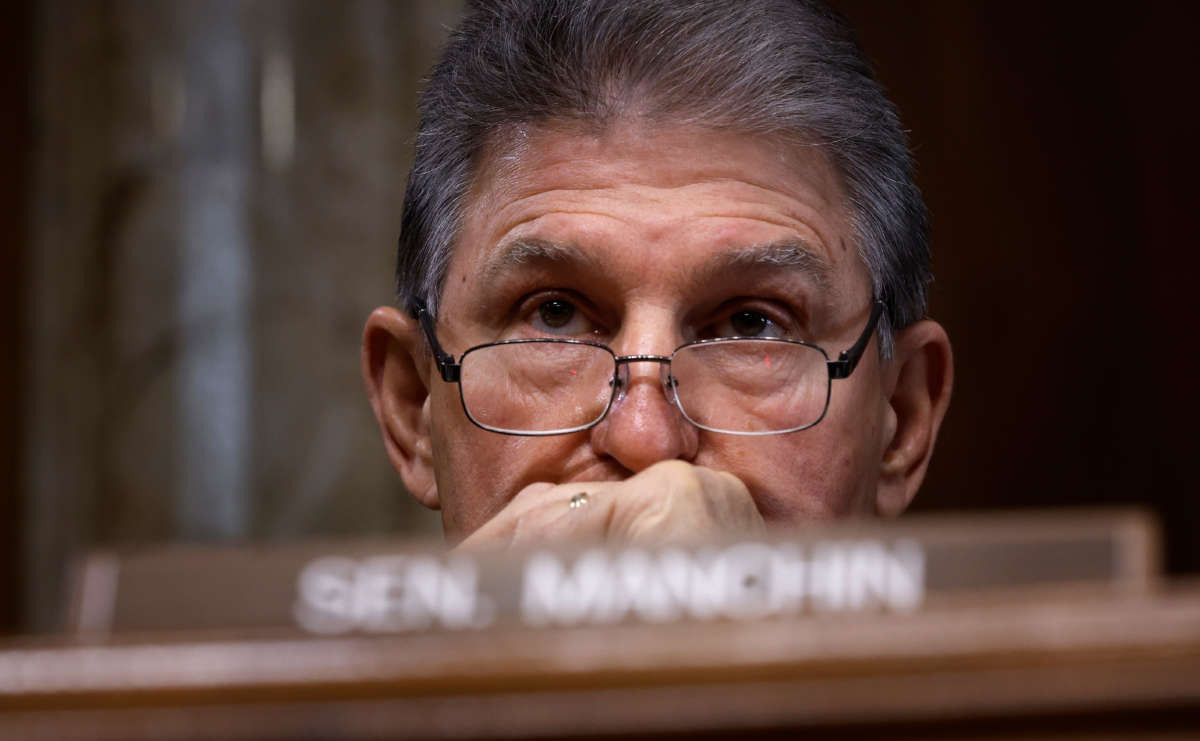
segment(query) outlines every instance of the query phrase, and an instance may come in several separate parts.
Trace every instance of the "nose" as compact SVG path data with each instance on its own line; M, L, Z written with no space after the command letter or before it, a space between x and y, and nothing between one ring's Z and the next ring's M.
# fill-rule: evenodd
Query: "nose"
M684 418L675 404L671 401L665 384L669 367L665 358L657 356L631 356L618 359L618 387L610 411L604 420L591 431L591 445L598 456L611 458L629 471L636 473L660 461L674 459L693 460L697 454L699 430Z

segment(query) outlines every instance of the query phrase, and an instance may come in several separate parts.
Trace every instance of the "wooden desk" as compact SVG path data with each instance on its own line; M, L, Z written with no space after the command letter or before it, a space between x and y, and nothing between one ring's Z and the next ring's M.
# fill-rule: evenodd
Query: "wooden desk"
M1200 734L1200 584L1154 584L1134 589L1103 584L1007 589L993 598L933 600L913 612L791 614L751 620L715 620L535 628L503 620L485 629L440 629L373 635L312 636L287 626L175 632L147 629L11 644L0 652L0 739L251 740L449 738L788 737L799 730L840 738L1190 738Z
M963 738L1026 738L1035 733L1067 732L1099 738L1200 733L1200 588L1193 587L1153 599L1106 602L1088 599L889 616L506 631L318 639L193 637L189 640L11 647L0 655L0 739L256 739L516 738L770 731L804 728L862 736L921 737L935 731Z

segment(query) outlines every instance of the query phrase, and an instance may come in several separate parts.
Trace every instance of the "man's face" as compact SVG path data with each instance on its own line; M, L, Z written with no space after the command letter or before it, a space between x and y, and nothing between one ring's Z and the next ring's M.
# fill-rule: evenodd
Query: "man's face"
M563 127L530 130L509 150L490 153L476 179L440 301L437 330L442 346L456 357L473 345L518 337L570 337L606 343L619 355L667 355L686 341L753 332L814 342L834 357L852 344L868 320L872 298L868 274L860 261L838 179L819 148L784 147L767 139L692 128L655 128L625 123L598 133ZM455 384L441 382L431 357L422 358L421 377L429 392L425 407L438 500L448 537L458 540L489 520L529 483L622 480L661 460L678 459L734 474L745 483L765 520L793 523L873 510L880 459L890 433L888 396L895 379L880 365L875 340L850 379L833 381L829 410L820 425L799 432L765 436L740 436L703 431L691 425L665 397L657 363L632 363L628 386L599 425L585 432L549 437L516 437L489 432L472 425L463 412Z

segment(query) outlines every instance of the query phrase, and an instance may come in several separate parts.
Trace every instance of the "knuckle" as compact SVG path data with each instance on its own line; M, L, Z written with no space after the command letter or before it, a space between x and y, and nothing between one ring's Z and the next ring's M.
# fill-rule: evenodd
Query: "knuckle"
M740 478L733 474L726 471L721 471L717 474L730 492L739 495L750 495L746 484Z
M695 470L697 467L682 460L675 459L658 462L651 467L658 474L673 478L686 478L695 475Z

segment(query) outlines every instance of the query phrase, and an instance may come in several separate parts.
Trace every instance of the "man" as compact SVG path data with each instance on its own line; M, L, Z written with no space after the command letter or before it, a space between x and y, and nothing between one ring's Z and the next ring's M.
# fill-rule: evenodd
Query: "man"
M413 496L440 513L450 542L505 545L550 538L681 539L859 514L893 516L905 509L922 481L950 395L953 364L946 332L924 316L928 263L925 217L899 122L841 19L802 0L480 0L451 38L422 98L422 121L404 209L397 274L400 308L379 308L369 318L363 342L364 375L389 457Z

